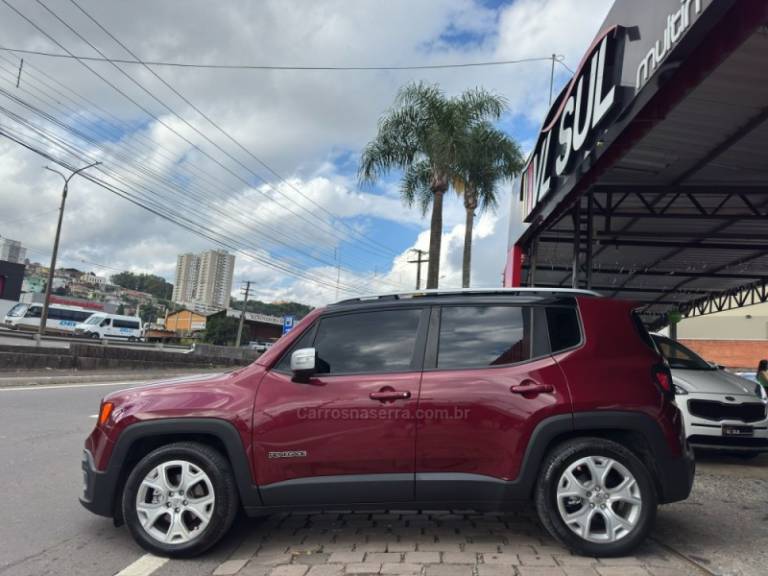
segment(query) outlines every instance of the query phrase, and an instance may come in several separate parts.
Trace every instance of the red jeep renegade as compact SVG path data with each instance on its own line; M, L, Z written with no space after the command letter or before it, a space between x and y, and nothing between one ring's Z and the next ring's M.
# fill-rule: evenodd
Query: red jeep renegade
M543 524L556 539L578 553L594 556L623 555L642 542L653 525L657 504L686 499L693 485L694 463L686 442L669 371L629 303L601 298L591 292L536 289L422 292L346 300L314 311L251 366L221 376L128 389L110 395L102 401L98 423L84 445L84 507L127 524L138 544L157 554L186 557L204 552L227 533L240 506L251 516L292 509L353 508L503 509L509 502L534 500Z

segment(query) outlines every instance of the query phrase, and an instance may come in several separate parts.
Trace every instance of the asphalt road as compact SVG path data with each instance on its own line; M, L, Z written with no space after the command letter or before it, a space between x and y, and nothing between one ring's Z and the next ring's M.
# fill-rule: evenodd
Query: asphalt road
M2 487L0 509L0 576L80 576L117 574L144 556L143 551L134 544L125 528L114 528L110 520L94 516L81 507L77 500L81 487L80 459L83 441L93 425L100 399L106 393L125 385L89 385L0 389L0 483ZM698 565L701 574L765 575L768 564L768 455L748 462L720 457L707 457L699 462L697 479L692 498L685 502L662 507L652 539L671 554L685 557L691 566ZM260 529L260 521L241 519L225 542L201 560L168 563L154 574L209 575L228 558L242 540Z

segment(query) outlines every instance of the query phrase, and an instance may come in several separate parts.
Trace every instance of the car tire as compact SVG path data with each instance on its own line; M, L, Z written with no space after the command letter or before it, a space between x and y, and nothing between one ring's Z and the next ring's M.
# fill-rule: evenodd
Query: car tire
M239 510L238 493L228 460L216 450L207 445L193 442L181 442L162 446L142 458L129 474L122 494L122 511L125 522L136 542L152 554L177 558L189 558L201 554L217 543L229 530Z
M559 542L576 553L592 557L624 556L645 540L654 523L658 501L654 482L645 464L632 452L620 444L601 438L580 438L563 442L550 452L543 463L535 493L535 502L540 520L549 533ZM602 481L595 482L592 475L603 477Z

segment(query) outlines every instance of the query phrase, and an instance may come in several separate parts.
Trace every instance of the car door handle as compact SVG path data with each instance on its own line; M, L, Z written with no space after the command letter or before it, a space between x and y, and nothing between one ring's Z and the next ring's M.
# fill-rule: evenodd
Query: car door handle
M411 398L411 393L408 391L398 391L390 390L392 391L387 391L371 392L369 396L372 400L385 401L405 400Z
M552 385L535 383L530 381L522 384L511 386L510 390L512 393L524 395L532 395L544 393L551 393L555 390Z

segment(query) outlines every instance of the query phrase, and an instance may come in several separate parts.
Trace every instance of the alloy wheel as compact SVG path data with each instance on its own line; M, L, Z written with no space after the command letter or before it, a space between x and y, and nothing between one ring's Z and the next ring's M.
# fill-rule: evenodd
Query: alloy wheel
M557 485L556 495L558 510L563 521L575 534L587 541L597 543L610 543L618 541L630 534L638 524L642 508L642 498L638 482L626 467L614 459L603 456L589 456L579 459L569 465L562 474Z
M185 460L173 460L160 464L152 469L144 478L140 484L136 499L136 509L139 521L145 532L155 540L167 544L185 544L199 537L209 524L214 510L215 496L212 482L208 475L197 465Z

